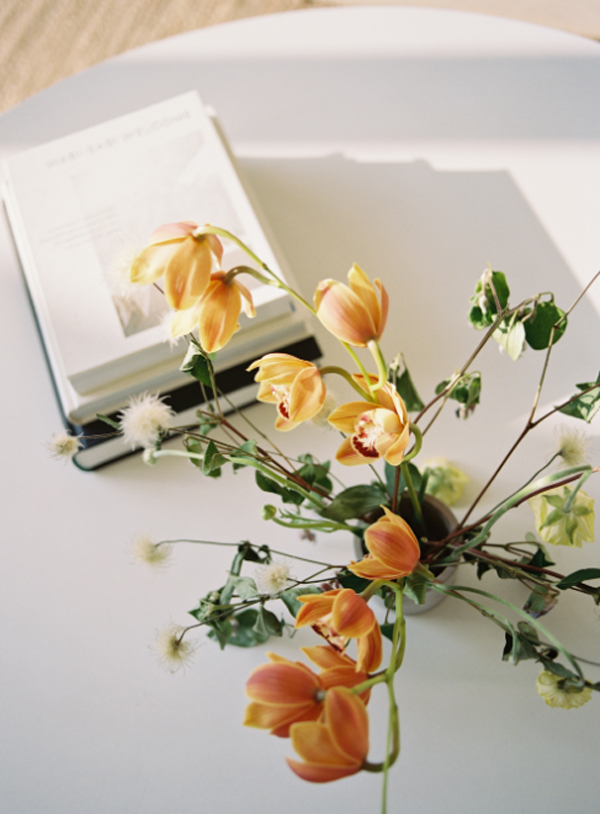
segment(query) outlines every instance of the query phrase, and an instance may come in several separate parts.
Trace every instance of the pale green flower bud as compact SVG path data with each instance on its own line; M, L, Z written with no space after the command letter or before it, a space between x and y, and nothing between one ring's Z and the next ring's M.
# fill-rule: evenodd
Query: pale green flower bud
M460 470L443 457L438 457L424 462L424 473L428 471L428 479L426 489L426 493L436 497L448 506L454 505L460 498L464 490L464 486L470 479Z
M572 687L565 686L565 681L558 676L548 671L542 671L539 676L536 683L536 689L538 693L550 707L568 709L580 707L591 699L593 688L586 686L579 690Z
M573 490L567 486L547 490L542 494L534 496L528 501L534 513L537 532L545 542L555 545L562 545L574 547L581 547L583 542L594 542L594 502L592 498L580 489L576 494L575 498L569 507L569 499Z

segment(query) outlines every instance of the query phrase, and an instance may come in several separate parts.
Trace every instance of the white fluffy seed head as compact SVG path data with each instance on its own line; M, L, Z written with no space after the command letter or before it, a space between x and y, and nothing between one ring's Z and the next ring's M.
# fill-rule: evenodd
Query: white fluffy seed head
M141 447L146 448L155 446L163 432L167 431L174 426L176 415L173 410L156 395L146 393L131 399L126 408L121 412L120 421L124 442L133 448Z

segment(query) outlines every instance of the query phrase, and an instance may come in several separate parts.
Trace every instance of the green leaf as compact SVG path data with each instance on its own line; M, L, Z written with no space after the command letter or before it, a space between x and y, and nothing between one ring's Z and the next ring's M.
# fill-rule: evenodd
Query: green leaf
M536 350L542 350L549 347L553 326L559 322L564 316L564 311L556 306L553 302L544 301L537 304L532 313L533 316L526 318L523 322L525 333L525 338L530 347ZM561 338L565 331L567 326L567 319L565 318L554 333L553 345Z
M387 504L388 496L379 483L368 485L357 485L344 490L336 496L329 506L320 510L319 514L325 518L340 521L352 518L359 518L377 509L383 504Z
M555 587L561 590L565 590L588 580L600 579L600 568L584 568L571 573L555 584Z
M212 364L208 356L201 351L196 345L190 343L183 362L180 368L181 371L188 374L206 386L211 387L212 382L211 377L211 372Z
M213 477L217 477L221 474L220 467L225 463L227 463L227 459L219 453L215 444L214 441L210 440L207 445L202 462L202 470L203 474Z
M303 604L297 598L298 596L312 594L318 594L322 592L319 588L313 585L307 585L305 586L298 586L287 590L279 595L279 599L281 599L286 607L294 618L295 618Z
M184 446L186 450L197 455L202 455L203 451L202 443L198 440L187 436L184 440ZM203 468L203 458L189 458L190 462L195 466L201 469Z
M359 594L367 588L371 583L369 581L357 576L349 571L346 570L338 573L338 581L342 586L344 588L350 588Z
M389 639L389 640L393 642L393 638L394 624L392 623L386 623L380 625L382 635Z
M282 636L282 623L272 612L265 609L262 605L257 614L257 617L252 629L259 635L268 637L273 636Z
M330 462L320 463L309 454L304 454L297 457L305 464L298 470L298 475L312 486L317 485L323 491L327 493L331 492L333 488L333 484L328 475L330 467Z
M600 373L595 382L591 382L575 385L581 391L589 391L575 399L565 406L559 409L561 413L590 422L600 409L600 386L594 388L594 385L600 383Z
M407 367L405 365L403 372L396 381L396 389L403 400L408 412L417 412L423 409L425 405L419 396L413 382Z
M529 641L527 637L512 628L512 632L505 631L505 644L502 657L502 660L516 664L520 661L530 659L538 659L538 654L534 645Z
M244 601L256 598L259 594L255 581L251 577L233 576L229 578L228 582L231 581L233 585L236 594Z
M284 503L292 503L299 506L304 500L304 496L293 488L286 488L263 474L259 471L255 472L255 480L258 487L263 491L270 493L279 495Z
M530 594L523 608L528 614L534 618L538 618L546 614L553 609L557 602L559 593L554 587L537 585L535 589Z
M256 460L257 454L257 443L254 439L250 439L231 452L232 457L239 458L248 458L249 460L248 464L237 461L233 463L233 470L236 471L250 464L250 461Z
M228 643L235 646L249 648L268 641L269 635L264 633L259 633L255 628L258 616L258 610L251 608L234 615L233 624L233 633L229 638Z
M100 413L96 413L96 418L101 421L120 432L122 431L121 423L113 419L106 415Z
M425 604L427 587L429 582L424 576L419 573L413 573L405 579L404 588L404 594L412 600L415 604L420 605Z
M385 462L384 469L386 484L389 494L392 495L395 483L396 472L396 468ZM411 478L416 491L420 493L422 485L422 475L416 466L408 462L407 466ZM401 469L398 490L398 496L401 496L407 488L405 477Z
M501 346L512 360L515 361L522 355L525 339L525 329L522 323L514 316L510 322L506 321L502 322L494 332L493 335L494 340Z
M207 623L211 629L208 633L208 636L212 639L218 641L221 649L223 650L235 631L234 630L233 626L229 620L211 620Z
M491 271L491 275L488 271L478 280L475 289L475 293L470 300L472 304L469 314L469 320L474 327L479 330L485 329L492 324L498 312L498 302L502 310L507 306L510 292L505 275L499 271ZM483 278L489 281L484 284Z

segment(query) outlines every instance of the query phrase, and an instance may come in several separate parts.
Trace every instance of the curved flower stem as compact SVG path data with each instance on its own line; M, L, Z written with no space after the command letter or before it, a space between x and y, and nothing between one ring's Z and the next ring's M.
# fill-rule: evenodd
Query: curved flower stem
M369 394L361 388L359 384L355 381L350 373L342 367L333 365L328 365L318 369L321 375L321 376L329 374L337 374L344 378L363 399L369 399Z
M230 232L222 228L208 225L197 228L193 234L195 237L207 234L213 234L227 239L233 242L240 248L265 272L274 280L276 285L292 296L312 313L316 313L314 307L307 302L303 297L291 288L274 272L242 241Z
M368 342L367 346L377 366L378 374L378 382L374 385L369 385L372 394L383 387L387 380L387 366L379 345L375 339Z
M246 542L252 548L259 551L265 547L243 541L238 543L202 540L187 538L178 538L174 539L162 540L156 545L184 543L222 547L234 547L238 548ZM316 560L273 549L269 546L267 546L269 553L288 558L316 565L322 566L326 569L330 569L334 570L345 566L331 564Z
M376 404L376 399L371 390L371 378L352 346L347 343L340 340L340 341L355 363L360 373L363 377L368 388L370 388L366 391L361 390L361 395L366 399Z

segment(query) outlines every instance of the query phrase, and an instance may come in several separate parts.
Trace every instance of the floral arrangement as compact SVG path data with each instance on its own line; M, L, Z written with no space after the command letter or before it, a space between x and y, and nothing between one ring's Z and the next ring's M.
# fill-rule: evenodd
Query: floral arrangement
M462 367L441 382L428 402L422 401L401 355L388 365L379 346L388 315L388 296L382 281L372 282L357 264L349 271L347 284L329 278L318 284L312 305L275 275L245 244L224 229L187 222L159 227L128 271L133 284L159 285L172 309L171 334L187 338L188 350L182 369L197 380L206 397L195 427L177 427L175 414L161 398L148 394L132 400L117 422L106 419L131 447L144 447L144 461L155 465L163 456L184 456L206 477L219 478L224 467L253 470L256 487L280 505L265 504L263 519L310 536L342 530L353 534L363 555L339 565L277 552L262 544L138 539L138 555L152 565L164 565L175 541L233 546L233 559L223 584L208 592L191 612L193 623L169 627L159 635L158 647L168 669L182 667L194 652L193 633L203 626L220 647L260 645L295 628L312 627L316 641L294 662L274 653L246 679L248 704L244 724L290 740L297 757L287 759L292 771L308 782L330 782L364 771L383 773L382 812L386 811L387 773L399 756L399 722L394 680L406 654L406 602L418 607L437 595L465 602L504 632L503 659L515 664L532 658L542 666L536 690L550 707L575 708L587 703L600 684L585 677L581 662L540 622L566 590L582 594L600 605L599 567L578 567L567 575L556 572L545 544L578 548L594 536L594 503L581 487L597 469L588 464L585 434L566 429L551 461L533 465L519 489L479 516L478 505L524 437L556 412L588 423L600 409L600 379L574 386L571 398L539 415L539 402L553 347L563 337L576 302L563 311L549 294L537 294L513 307L505 274L488 267L476 284L469 311L470 324L482 334L474 352ZM255 313L250 291L239 281L246 274L283 289L320 321L348 352L351 369L308 362L283 353L269 353L248 366L259 385L258 399L274 407L276 431L289 432L303 422L326 422L344 437L335 457L342 467L362 467L368 475L364 484L339 488L331 464L309 453L292 459L257 431L242 410L236 423L215 381L214 358L236 332L242 307L250 318ZM458 416L467 419L480 401L481 377L472 363L492 339L515 361L526 346L541 353L541 371L531 411L521 432L459 522L444 511L461 493L466 477L444 458L419 463L426 435L441 411L453 402ZM525 585L530 593L523 608L482 589L456 585L448 577L458 565L472 566L480 579L488 570ZM369 761L369 697L378 688L385 688L389 701L389 722L382 763ZM490 539L503 515L527 501L531 507L536 531L519 540ZM223 238L245 250L252 265L222 270ZM332 406L327 381L337 376L350 393L349 401ZM59 434L53 443L56 454L70 456L79 446L78 438ZM293 575L291 561L311 569L304 578ZM183 445L166 443L176 435Z

